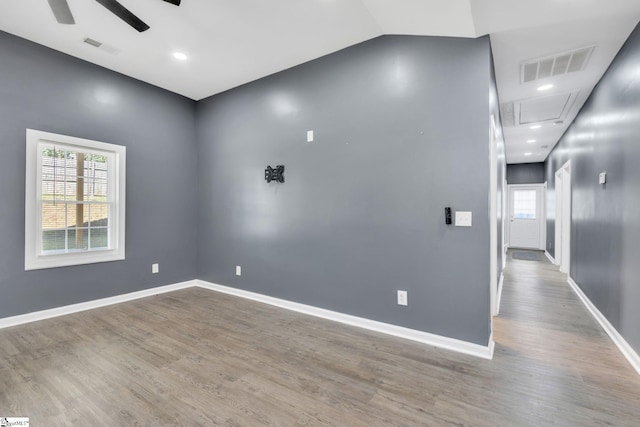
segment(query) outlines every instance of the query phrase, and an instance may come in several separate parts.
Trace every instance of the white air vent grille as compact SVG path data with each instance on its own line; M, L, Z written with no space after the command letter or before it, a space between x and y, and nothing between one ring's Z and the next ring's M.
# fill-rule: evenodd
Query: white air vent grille
M120 50L112 46L98 41L88 37L83 40L84 42L85 43L90 45L100 50L108 53L114 55L120 53Z
M95 47L99 48L102 44L102 43L90 38L86 38L85 37L84 42Z
M521 65L521 82L525 83L550 77L583 70L586 66L595 46L591 46L567 52L526 62Z

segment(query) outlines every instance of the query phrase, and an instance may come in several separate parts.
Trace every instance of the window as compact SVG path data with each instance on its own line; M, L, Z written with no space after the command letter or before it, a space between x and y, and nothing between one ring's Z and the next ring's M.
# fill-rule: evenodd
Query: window
M536 220L536 190L515 190L513 193L514 200L513 207L513 219L529 219Z
M25 269L30 270L120 260L125 257L125 171L126 147L101 142L27 129L25 212Z

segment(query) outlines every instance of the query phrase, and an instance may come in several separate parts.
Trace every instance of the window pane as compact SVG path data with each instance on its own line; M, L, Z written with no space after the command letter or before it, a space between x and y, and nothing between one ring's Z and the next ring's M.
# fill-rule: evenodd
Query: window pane
M68 229L68 250L86 250L88 247L88 228L80 228L78 229Z
M90 227L106 227L109 225L108 216L108 204L92 203L90 206Z
M42 251L56 251L65 250L65 230L42 230Z
M107 198L108 181L108 157L71 150L59 150L55 146L42 149L42 191L41 198L43 202L42 213L43 244L42 251L59 250L90 250L94 248L108 248L109 206ZM95 239L90 242L90 236Z
M66 225L66 208L65 204L61 203L54 204L52 203L42 203L42 215L41 219L42 223L42 230L57 229L64 229Z
M536 190L514 190L513 193L514 200L513 201L513 215L514 219L536 219Z
M91 248L98 248L103 249L108 248L108 228L90 228L90 240Z

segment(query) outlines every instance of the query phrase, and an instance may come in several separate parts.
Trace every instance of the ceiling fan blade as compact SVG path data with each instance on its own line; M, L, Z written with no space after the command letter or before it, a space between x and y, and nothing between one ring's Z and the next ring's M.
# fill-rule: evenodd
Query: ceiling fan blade
M51 9L58 23L63 24L75 24L75 22L67 1L68 0L48 0Z
M170 3L174 5L179 6L181 2L181 0L164 0L165 2Z
M135 15L116 0L95 0L139 32L143 32L149 29L150 27Z

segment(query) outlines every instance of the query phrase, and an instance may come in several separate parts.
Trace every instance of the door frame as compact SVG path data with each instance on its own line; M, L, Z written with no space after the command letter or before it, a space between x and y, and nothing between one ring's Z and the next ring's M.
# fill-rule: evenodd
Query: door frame
M498 191L498 162L497 155L498 135L495 116L491 115L490 119L489 152L490 157L489 196L490 239L490 316L491 333L493 333L493 316L498 315L498 288L499 284L497 258L497 252L499 249L497 240L498 228L497 195Z
M511 184L507 185L506 198L507 206L506 210L505 223L510 222L511 208L510 210L511 202L511 188L517 188L536 187L540 193L540 227L539 246L536 250L546 250L546 199L547 183L534 183L532 184ZM510 227L507 223L506 232L507 237L506 242L509 248L513 247L516 248L515 246L511 246L510 241Z
M560 168L555 172L555 190L556 202L555 237L554 257L556 265L560 266L560 271L565 273L570 274L571 245L571 212L572 208L571 197L571 161L569 160Z

